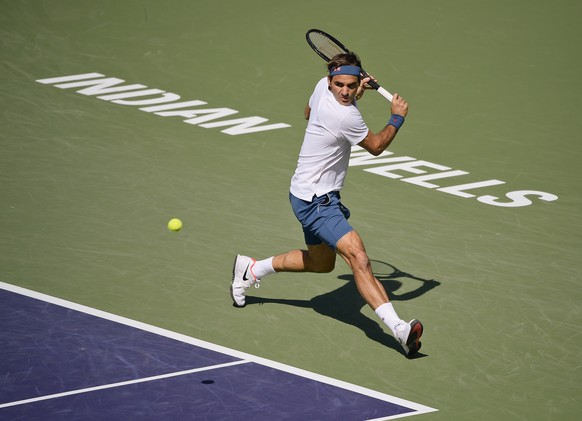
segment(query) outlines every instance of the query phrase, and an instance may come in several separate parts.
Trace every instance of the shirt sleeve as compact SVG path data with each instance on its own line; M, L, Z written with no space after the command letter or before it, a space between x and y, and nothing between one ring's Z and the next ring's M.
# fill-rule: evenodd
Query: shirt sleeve
M327 88L327 79L328 78L324 77L317 83L311 96L308 102L309 107L313 109L314 107L314 102L318 101Z
M362 141L367 135L369 130L357 108L353 106L353 111L347 114L342 122L340 129L341 136L347 140L352 146L356 145Z

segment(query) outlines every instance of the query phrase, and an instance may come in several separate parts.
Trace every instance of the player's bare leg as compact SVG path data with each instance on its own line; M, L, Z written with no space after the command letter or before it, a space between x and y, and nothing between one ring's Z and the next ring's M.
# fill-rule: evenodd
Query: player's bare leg
M309 245L307 250L294 250L275 256L272 263L276 272L304 272L327 273L332 271L335 268L336 254L329 246L323 244L317 245Z
M395 337L403 347L408 356L412 355L418 351L421 345L420 340L423 331L423 327L420 321L414 319L407 323L400 319L394 310L386 292L381 283L377 280L373 274L370 262L366 252L362 239L356 231L351 231L340 239L337 244L337 251L344 259L352 270L358 290L367 303L378 315L392 331Z

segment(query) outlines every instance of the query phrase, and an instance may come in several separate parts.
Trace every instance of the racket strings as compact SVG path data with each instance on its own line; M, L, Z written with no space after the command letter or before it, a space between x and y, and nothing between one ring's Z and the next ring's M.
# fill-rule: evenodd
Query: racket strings
M312 44L316 50L325 60L330 61L334 56L338 54L347 53L348 51L338 45L333 41L324 35L316 32L309 33L309 39Z

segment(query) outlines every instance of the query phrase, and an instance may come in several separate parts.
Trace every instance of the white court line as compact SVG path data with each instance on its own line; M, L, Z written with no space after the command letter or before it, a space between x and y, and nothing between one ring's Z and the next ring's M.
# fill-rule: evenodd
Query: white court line
M239 358L245 362L252 362L286 372L316 381L334 386L380 400L413 409L415 412L377 419L380 420L390 420L407 416L438 411L437 409L426 406L346 382L273 361L208 342L137 321L89 307L6 283L0 281L0 288L9 291L57 305L87 314L122 324L162 336L224 354Z
M207 371L240 364L250 363L251 361L240 360L237 361L210 366L176 372L126 381L91 387L75 390L23 400L0 404L0 409L7 407L14 406L52 399L73 395L91 392L101 390L142 383L152 381L174 377L200 372Z

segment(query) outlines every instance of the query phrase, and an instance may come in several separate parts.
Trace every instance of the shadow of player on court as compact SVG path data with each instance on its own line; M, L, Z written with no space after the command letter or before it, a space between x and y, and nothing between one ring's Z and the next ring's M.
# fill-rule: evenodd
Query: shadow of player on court
M364 332L367 337L383 345L394 349L404 354L400 345L391 334L387 333L378 322L364 315L361 311L367 304L358 292L354 278L351 273L337 277L348 282L337 289L315 297L309 300L302 300L270 298L247 296L246 301L247 305L280 304L313 309L318 313L335 319L358 328ZM371 260L372 267L374 274L387 291L391 301L407 301L418 297L438 286L440 282L430 279L424 279L401 271L391 264L376 260ZM398 292L403 288L405 279L419 284L412 290L406 281L406 291ZM421 357L425 354L418 353L416 357Z

